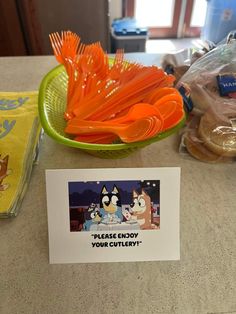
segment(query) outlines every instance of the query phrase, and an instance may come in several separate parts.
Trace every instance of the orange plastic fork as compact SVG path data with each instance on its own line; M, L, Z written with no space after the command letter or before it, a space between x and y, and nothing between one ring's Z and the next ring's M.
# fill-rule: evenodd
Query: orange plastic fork
M78 54L82 53L85 46L85 45L81 44L80 41L80 37L76 34L69 31L65 32L62 32L60 37L59 32L53 33L52 32L49 36L52 47L56 58L59 63L64 65L67 69L68 65L74 62Z
M74 85L74 92L70 99L70 104L69 108L71 113L70 118L75 114L75 112L83 110L83 107L87 107L89 104L87 103L88 99L90 100L94 97L93 101L98 101L97 98L98 95L100 100L101 96L97 94L101 92L101 82L103 82L103 87L107 86L106 78L109 68L108 57L103 51L99 43L94 43L96 44L87 45L83 52L83 54L78 57L75 66L77 73L76 79Z
M160 81L162 80L164 71L155 67L143 67L135 77L130 81L123 85L119 88L103 102L100 106L96 106L88 108L86 108L83 112L79 114L81 118L89 119L94 120L107 120L113 114L121 111L128 108L132 105L141 101L153 88L157 87Z
M78 55L82 54L86 46L80 42L80 37L76 34L69 31L65 32L61 32L61 37L58 32L49 34L49 36L52 47L56 58L59 63L64 65L68 75L68 82L67 103L67 107L65 116L67 120L70 115L70 101L72 96L75 92L75 83L77 75L75 65Z
M108 73L108 78L112 80L119 80L122 70L123 72L124 66L124 50L122 49L117 49L115 56L114 61Z

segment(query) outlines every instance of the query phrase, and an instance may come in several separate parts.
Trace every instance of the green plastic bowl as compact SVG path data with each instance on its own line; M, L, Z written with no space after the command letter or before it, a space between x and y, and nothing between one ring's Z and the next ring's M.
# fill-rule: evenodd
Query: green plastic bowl
M43 129L49 136L59 143L68 146L81 149L90 154L98 157L112 159L125 157L137 150L150 144L161 140L171 135L183 126L185 122L185 118L176 126L164 132L160 133L156 136L147 140L133 143L103 144L93 144L75 141L67 135L64 131L67 122L64 119L64 113L66 105L67 93L67 87L68 77L63 65L59 65L48 73L43 79L40 85L39 94L39 101L38 105L40 118Z

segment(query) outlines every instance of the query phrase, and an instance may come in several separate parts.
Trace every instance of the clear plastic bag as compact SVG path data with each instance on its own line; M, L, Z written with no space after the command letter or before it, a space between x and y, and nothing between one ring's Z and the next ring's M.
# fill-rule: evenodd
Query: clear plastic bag
M176 87L179 88L183 86L190 91L190 95L193 105L193 109L189 116L188 122L183 132L180 147L180 152L189 154L201 161L210 162L230 162L236 160L236 40L229 40L227 44L220 45L204 55L193 63L179 81Z
M181 78L188 70L193 63L211 50L215 48L216 46L215 44L209 41L206 41L201 43L201 48L188 48L177 51L170 53L164 55L161 61L161 66L168 74L172 74L174 75L176 79L175 83L176 85Z

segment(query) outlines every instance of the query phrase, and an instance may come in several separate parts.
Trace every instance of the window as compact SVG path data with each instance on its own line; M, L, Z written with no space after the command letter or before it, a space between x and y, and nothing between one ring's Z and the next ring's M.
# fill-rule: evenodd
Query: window
M201 28L204 24L207 4L206 0L164 0L127 0L123 2L124 4L124 16L135 17L141 25L149 28L149 38L157 38L195 37L199 37L201 30Z

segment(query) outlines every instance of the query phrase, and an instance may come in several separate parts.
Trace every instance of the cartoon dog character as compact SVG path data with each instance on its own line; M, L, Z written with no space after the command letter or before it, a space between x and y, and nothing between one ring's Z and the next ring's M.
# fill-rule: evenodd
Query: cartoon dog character
M133 215L132 219L136 219L139 224L141 229L151 229L153 228L151 222L151 199L149 195L142 189L142 190L141 194L138 194L134 189L133 194L133 202L130 206L132 210Z
M105 185L104 185L101 191L100 198L100 209L103 216L102 223L108 224L117 223L121 223L123 219L123 216L121 206L121 199L119 191L116 185L113 186L113 189L110 193L107 189Z
M85 224L84 222L83 226L84 230L89 231L92 224L99 224L101 222L102 216L99 209L97 205L93 203L90 204L90 205L84 213Z
M6 156L2 159L0 154L0 191L5 191L9 186L10 185L6 183L4 184L3 185L3 181L11 172L12 171L8 170L8 163L9 155Z

